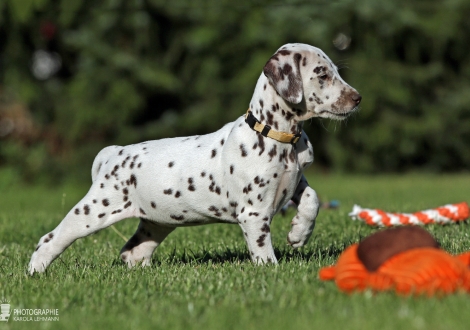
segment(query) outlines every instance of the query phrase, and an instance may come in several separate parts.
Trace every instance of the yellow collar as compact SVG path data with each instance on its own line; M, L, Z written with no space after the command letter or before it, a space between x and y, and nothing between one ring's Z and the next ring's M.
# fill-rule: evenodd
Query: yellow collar
M249 108L245 116L245 122L254 130L262 134L263 136L268 137L283 143L288 143L293 144L297 143L301 136L301 133L294 134L283 132L273 130L270 126L262 124L260 122L252 113Z

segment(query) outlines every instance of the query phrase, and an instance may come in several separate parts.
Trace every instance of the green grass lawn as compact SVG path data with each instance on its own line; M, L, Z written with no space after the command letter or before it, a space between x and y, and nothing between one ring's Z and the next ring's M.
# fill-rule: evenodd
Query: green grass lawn
M239 226L213 225L178 229L167 238L155 254L152 267L129 269L119 260L119 252L125 241L111 228L77 241L42 274L31 277L26 274L29 259L40 237L55 227L86 191L87 187L66 186L59 188L26 187L2 189L0 200L0 297L8 300L12 309L19 308L59 309L59 322L0 322L0 329L40 329L45 328L90 329L119 329L123 328L144 329L359 329L469 329L470 315L466 310L470 302L470 295L460 294L440 298L400 297L390 293L375 294L368 292L347 295L339 292L333 282L322 282L317 278L320 267L333 264L345 247L362 239L376 230L360 222L351 221L347 215L353 204L392 211L412 212L445 204L470 200L470 175L338 176L309 173L309 182L324 200L337 199L342 203L338 210L321 210L314 233L307 246L294 252L285 242L294 210L283 217L279 215L273 220L272 233L279 266L252 266ZM447 251L454 253L470 250L470 224L432 226L426 227ZM139 220L129 219L115 225L116 229L127 238L134 233Z

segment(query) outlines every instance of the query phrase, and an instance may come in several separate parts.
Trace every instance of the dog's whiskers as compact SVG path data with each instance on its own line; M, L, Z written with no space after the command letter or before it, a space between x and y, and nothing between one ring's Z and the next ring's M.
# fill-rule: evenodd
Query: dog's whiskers
M328 132L331 132L329 130L324 124L323 118L320 118L320 123L323 128Z

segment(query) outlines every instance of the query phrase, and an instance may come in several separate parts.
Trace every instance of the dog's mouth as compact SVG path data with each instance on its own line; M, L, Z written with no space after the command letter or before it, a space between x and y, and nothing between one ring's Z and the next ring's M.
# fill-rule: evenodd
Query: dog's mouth
M319 116L324 117L341 120L345 119L358 110L358 108L357 106L355 107L349 111L339 112L335 112L328 110L322 110L318 112Z

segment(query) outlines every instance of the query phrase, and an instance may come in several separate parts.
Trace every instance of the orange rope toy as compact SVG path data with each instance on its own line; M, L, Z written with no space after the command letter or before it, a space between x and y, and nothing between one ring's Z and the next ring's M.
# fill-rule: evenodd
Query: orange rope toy
M386 291L393 290L400 294L425 294L429 296L436 294L447 294L460 291L470 293L470 252L454 256L438 248L438 244L431 235L422 228L409 226L380 231L368 237L358 244L354 244L347 248L340 256L335 266L321 268L319 275L321 280L334 280L339 289L345 292L361 291L368 289L375 291Z
M454 223L468 219L470 213L468 204L464 202L456 204L449 204L433 209L426 210L414 213L388 213L378 209L372 209L362 208L355 204L352 211L349 215L354 220L359 220L363 221L367 224L372 226L389 227L400 225L421 225L434 223L445 224Z

